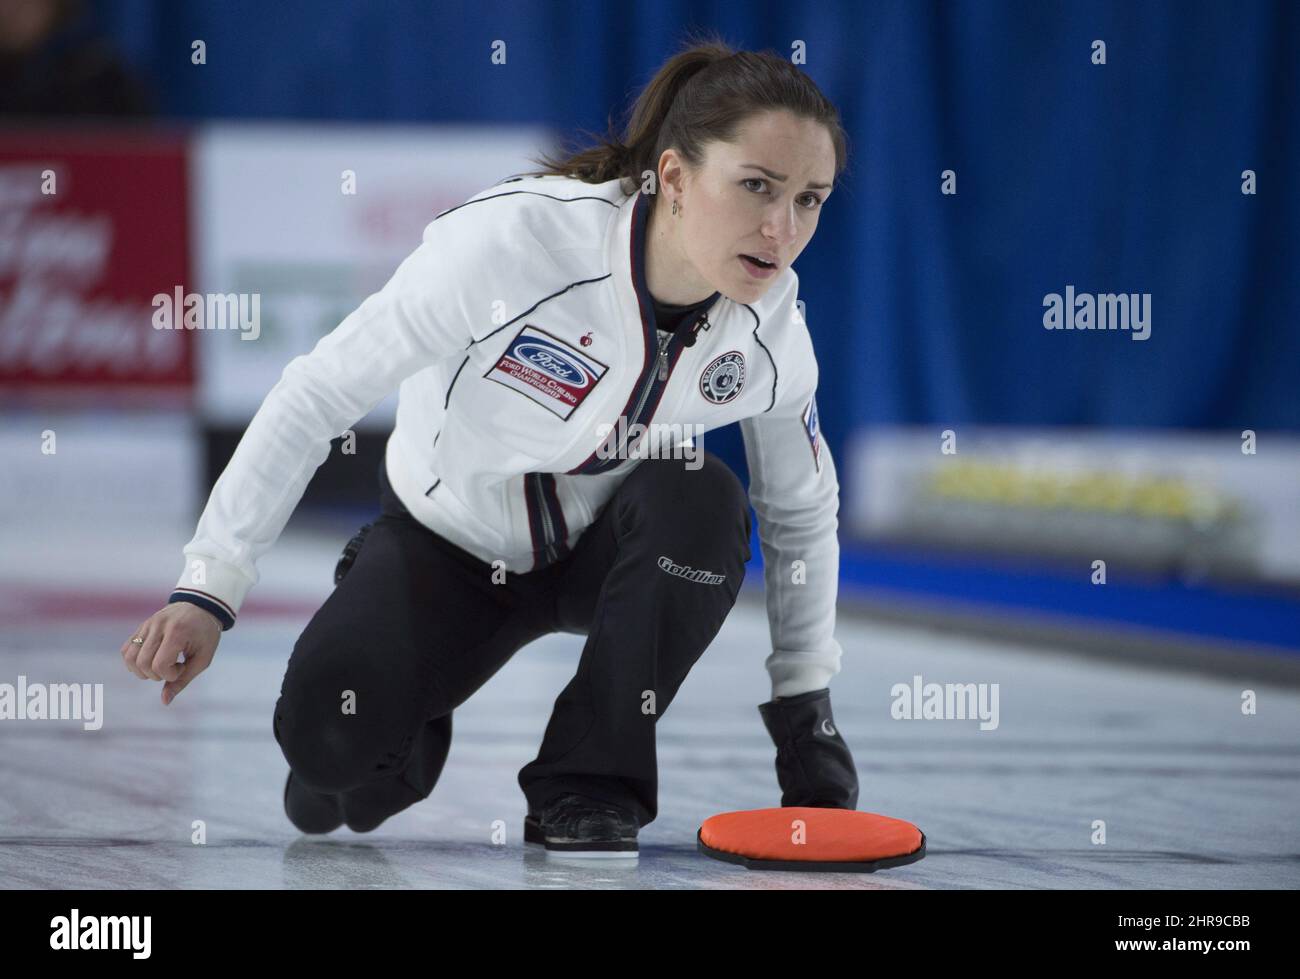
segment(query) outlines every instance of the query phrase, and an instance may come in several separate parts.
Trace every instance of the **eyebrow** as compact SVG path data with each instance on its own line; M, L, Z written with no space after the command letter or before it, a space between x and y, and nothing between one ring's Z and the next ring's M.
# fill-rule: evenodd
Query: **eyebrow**
M744 163L740 166L756 169L762 172L770 178L781 182L785 182L789 178L785 175L781 175L760 165L752 163ZM814 189L830 189L832 185L824 183L810 183L806 187Z

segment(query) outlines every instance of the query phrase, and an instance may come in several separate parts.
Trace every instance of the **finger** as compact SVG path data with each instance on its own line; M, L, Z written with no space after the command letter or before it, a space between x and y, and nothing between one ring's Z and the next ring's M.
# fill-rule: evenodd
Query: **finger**
M133 673L137 678L144 679L148 679L146 675L139 669L135 662L136 654L134 651L128 651L123 657L124 663L129 671ZM132 650L136 649L133 645Z
M122 654L125 665L134 675L141 679L149 679L137 664L138 657L143 648L143 643L134 643L129 639L123 644ZM149 625L147 621L137 629L132 638L137 638L147 641L147 634L149 630Z
M158 680L172 680L179 671L178 658L189 647L189 642L183 638L183 633L179 632L175 626L170 626L165 629L150 666L151 671Z
M182 666L177 678L166 682L163 687L162 696L163 705L169 705L181 691L198 675L204 670L211 661L210 657L196 657L188 658Z
M134 654L138 652L140 644L131 641L137 638L143 639L148 627L148 620L144 620L134 631L130 633L129 638L122 643L119 651L121 656L126 657L128 653Z
M143 638L143 636L148 624L148 619L139 625L136 630L131 633L129 638L121 644L120 654L125 656L128 651L135 651L139 644L132 643L131 639L138 638Z
M136 655L135 660L136 665L148 679L157 680L162 679L152 669L152 663L157 654L158 649L164 637L165 628L159 625L153 625L144 637L145 641L143 645L138 647L139 651Z

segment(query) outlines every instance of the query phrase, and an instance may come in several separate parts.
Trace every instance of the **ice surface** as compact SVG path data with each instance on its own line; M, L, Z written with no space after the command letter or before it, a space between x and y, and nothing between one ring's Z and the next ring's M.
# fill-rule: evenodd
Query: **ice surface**
M862 787L859 808L912 820L928 835L928 857L917 864L867 875L757 872L707 859L694 850L695 829L711 813L779 804L772 748L755 707L770 696L762 663L768 641L760 590L749 590L659 723L660 816L641 832L641 857L635 864L559 862L522 845L523 799L515 773L534 756L554 698L572 674L583 639L568 635L547 636L523 650L457 714L451 756L434 794L370 833L304 837L289 824L280 805L286 766L271 733L271 714L292 643L330 586L332 566L350 528L321 533L292 527L263 562L263 577L236 629L224 636L213 667L168 708L160 706L158 684L136 679L122 667L117 650L138 623L161 604L182 567L178 548L192 530L10 526L0 576L0 681L103 683L104 727L89 732L77 721L0 720L0 886L143 888L791 888L1294 887L1300 884L1300 693L1257 683L1258 714L1242 715L1242 683L1090 661L1045 648L1029 649L840 616L845 663L832 685L837 721L855 754ZM891 719L891 688L916 674L931 682L999 683L999 726L983 732L975 721ZM1105 820L1106 844L1093 844L1093 820ZM206 844L190 842L196 819L206 826ZM505 844L492 843L496 820L505 826Z

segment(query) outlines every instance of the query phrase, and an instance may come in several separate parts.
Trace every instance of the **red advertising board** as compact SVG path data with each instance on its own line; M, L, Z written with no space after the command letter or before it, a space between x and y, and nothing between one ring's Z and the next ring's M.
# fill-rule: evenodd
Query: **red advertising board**
M153 296L171 294L189 281L187 150L184 137L128 130L78 133L33 130L0 132L0 388L7 400L108 401L121 404L164 400L188 402L194 381L193 344L189 331L153 328Z

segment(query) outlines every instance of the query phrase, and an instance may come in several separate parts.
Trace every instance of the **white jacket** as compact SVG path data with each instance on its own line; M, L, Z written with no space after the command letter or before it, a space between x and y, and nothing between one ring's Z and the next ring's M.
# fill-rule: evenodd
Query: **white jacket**
M833 636L838 578L838 484L833 460L817 429L815 394L818 370L809 334L796 306L797 275L788 267L752 306L719 296L687 347L685 325L674 334L657 331L643 266L644 229L651 198L623 192L620 180L591 185L569 177L547 176L504 180L437 216L390 280L309 352L292 360L261 405L213 490L185 552L186 566L170 599L194 602L214 613L228 630L258 575L255 562L276 541L332 442L400 384L396 423L385 448L388 480L417 521L486 562L503 561L507 572L526 573L566 556L640 458L601 458L597 451L611 425L676 423L688 434L740 421L763 557L772 651L766 661L776 697L822 688L838 670L842 650Z

